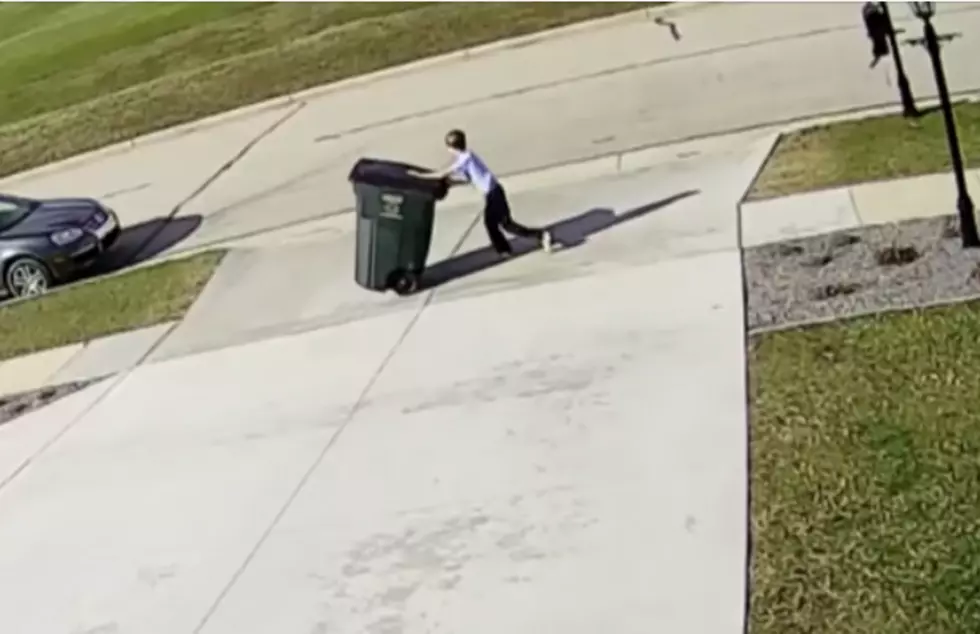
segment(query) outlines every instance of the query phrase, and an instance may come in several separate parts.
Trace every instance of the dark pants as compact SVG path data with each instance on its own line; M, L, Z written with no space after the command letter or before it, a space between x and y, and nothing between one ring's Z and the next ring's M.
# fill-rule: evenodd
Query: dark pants
M536 228L529 228L518 223L513 219L504 189L498 184L486 195L484 213L484 223L490 241L494 249L499 253L511 253L512 249L502 230L516 236L540 240L543 236L543 230Z

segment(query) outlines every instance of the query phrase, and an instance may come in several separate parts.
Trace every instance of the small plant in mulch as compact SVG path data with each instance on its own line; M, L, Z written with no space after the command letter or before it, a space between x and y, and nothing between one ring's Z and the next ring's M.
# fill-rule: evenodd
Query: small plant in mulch
M974 266L974 267L969 276L970 280L974 282L980 282L980 262Z
M840 234L832 237L832 248L843 248L855 245L862 241L860 237L852 234Z
M791 257L800 255L804 253L804 249L801 245L781 244L777 246L777 253L779 257Z
M813 297L815 300L822 301L844 296L852 295L862 288L859 284L848 282L840 282L823 285L814 290Z
M811 258L804 265L811 268L821 268L831 263L835 257L830 253L825 253L825 254Z
M879 266L901 266L910 264L918 260L921 256L920 252L913 246L901 246L895 244L878 250L876 254L876 259Z
M958 239L962 237L962 235L958 221L954 219L948 219L945 224L942 233L943 238L948 239Z

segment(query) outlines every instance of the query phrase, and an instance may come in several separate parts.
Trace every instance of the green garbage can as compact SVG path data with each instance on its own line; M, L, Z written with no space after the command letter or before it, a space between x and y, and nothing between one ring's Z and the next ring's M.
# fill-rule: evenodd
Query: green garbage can
M417 290L429 251L433 227L435 203L446 196L448 186L445 181L422 179L410 175L409 171L428 171L423 168L404 163L365 158L357 161L348 178L353 185L356 201L356 234L355 281L362 287L381 292L391 289L402 295L409 294Z

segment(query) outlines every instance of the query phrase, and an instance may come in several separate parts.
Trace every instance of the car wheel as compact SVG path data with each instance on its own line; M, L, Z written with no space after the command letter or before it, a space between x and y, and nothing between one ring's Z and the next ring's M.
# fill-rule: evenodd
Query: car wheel
M5 272L4 280L7 291L14 297L34 297L44 294L52 286L52 277L46 266L42 262L30 257L23 257L15 260L8 265Z

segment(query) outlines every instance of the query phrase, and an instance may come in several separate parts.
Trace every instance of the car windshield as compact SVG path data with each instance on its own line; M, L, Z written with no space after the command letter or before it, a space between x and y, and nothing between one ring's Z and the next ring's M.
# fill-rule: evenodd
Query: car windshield
M31 201L10 196L0 195L0 232L5 231L18 223L33 211L36 205Z

